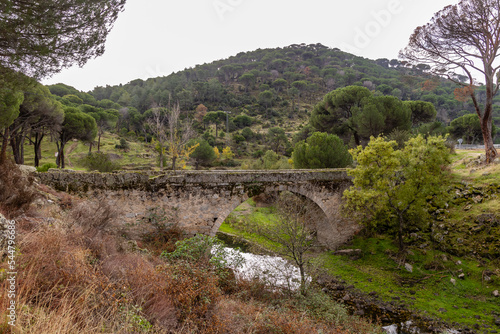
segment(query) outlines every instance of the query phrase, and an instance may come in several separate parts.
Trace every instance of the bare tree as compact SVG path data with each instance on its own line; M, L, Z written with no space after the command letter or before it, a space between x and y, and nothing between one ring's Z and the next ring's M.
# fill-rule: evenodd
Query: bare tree
M251 231L260 235L271 242L278 244L276 251L279 255L292 259L299 269L301 277L301 282L300 287L301 293L305 294L307 281L306 276L305 269L309 259L307 253L310 249L316 246L316 232L310 228L310 224L308 224L310 208L309 204L306 200L287 192L282 192L276 203L277 209L277 219L273 222L267 225L250 222L248 227Z
M433 73L447 78L461 86L472 99L475 109L480 121L486 153L486 163L492 162L498 155L493 143L492 134L492 111L493 99L499 89L499 73L500 65L497 60L500 46L500 0L461 0L458 4L448 6L436 13L430 22L423 26L417 27L411 37L408 46L400 52L400 57L406 59L415 64L427 64ZM473 88L477 85L474 77L475 73L479 73L484 76L486 92L485 102L481 105ZM462 69L467 79L463 80L457 71Z
M162 172L164 168L163 164L164 160L163 158L168 137L167 128L168 121L167 114L165 109L157 106L152 108L152 112L150 117L146 122L149 129L155 137L159 147L158 148L160 164L160 169Z
M159 146L160 170L163 171L163 158L164 154L172 160L172 169L176 171L177 162L182 161L186 161L197 145L189 147L187 144L189 140L193 138L194 132L189 119L181 120L181 111L178 103L172 109L168 109L157 107L153 108L151 116L147 122L148 126L155 136Z
M179 103L177 103L167 114L169 129L168 143L167 154L172 161L172 169L176 171L176 161L186 162L189 156L199 144L190 147L187 145L188 141L194 137L195 133L192 127L191 119L187 118L181 121L180 116L181 113Z

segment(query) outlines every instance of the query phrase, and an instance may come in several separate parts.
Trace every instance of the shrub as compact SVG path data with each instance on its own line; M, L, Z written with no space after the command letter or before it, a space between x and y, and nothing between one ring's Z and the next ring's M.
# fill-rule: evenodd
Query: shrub
M157 207L150 209L146 215L140 219L140 224L150 224L153 228L153 230L142 234L142 240L147 244L147 248L155 255L160 255L163 251L170 252L175 251L175 243L181 239L183 234L181 230L178 226L178 218L174 210L168 211L162 208Z
M294 168L303 169L314 168L342 168L352 163L352 158L342 140L336 135L319 132L315 132L305 141L301 141L296 144L293 153L293 158Z
M46 172L50 169L53 168L57 168L57 165L54 163L46 163L39 167L37 167L37 171L40 172Z
M112 161L111 160L108 155L101 152L96 152L88 154L84 159L83 162L84 167L90 171L97 170L100 172L111 172L120 169L120 165Z
M120 139L120 143L116 145L115 146L116 149L120 149L126 151L130 149L130 147L126 139L122 138Z
M33 182L33 177L24 175L15 163L9 159L6 159L0 163L0 208L6 216L10 216L12 217L28 208L31 203L36 197L36 193L32 186Z

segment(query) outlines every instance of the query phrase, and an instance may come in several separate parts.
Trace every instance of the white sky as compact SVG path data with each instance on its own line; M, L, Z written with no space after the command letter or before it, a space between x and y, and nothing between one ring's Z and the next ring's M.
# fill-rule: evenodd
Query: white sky
M405 47L411 34L416 27L428 23L434 13L451 4L456 4L459 0L320 0L176 0L128 0L107 39L105 55L87 62L83 68L73 67L41 82L47 85L61 82L86 92L98 86L125 84L133 80L167 75L196 65L227 58L243 51L287 46L291 44L318 43L371 59L384 58L397 58L399 50Z

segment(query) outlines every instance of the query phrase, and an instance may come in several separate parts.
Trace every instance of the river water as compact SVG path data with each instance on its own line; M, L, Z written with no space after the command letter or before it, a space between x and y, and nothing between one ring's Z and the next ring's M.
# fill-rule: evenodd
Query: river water
M235 257L238 253L245 260L239 267L230 266L234 271L237 278L249 280L254 279L258 279L266 283L271 288L286 288L292 290L296 290L300 288L300 283L301 279L299 269L287 261L280 257L267 255L257 255L255 254L242 252L232 248L225 248L225 250L231 257ZM307 281L311 281L309 277ZM230 260L230 263L235 262Z

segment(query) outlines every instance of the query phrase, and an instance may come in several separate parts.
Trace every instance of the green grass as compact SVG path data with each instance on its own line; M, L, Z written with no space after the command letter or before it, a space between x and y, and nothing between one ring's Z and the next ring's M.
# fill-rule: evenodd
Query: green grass
M436 250L424 251L417 248L410 248L411 254L406 257L406 261L399 263L396 258L392 259L388 254L388 250L395 255L397 248L393 242L384 235L377 238L355 238L351 247L362 249L363 255L360 259L352 261L348 257L329 254L323 254L320 261L330 274L341 277L349 284L353 284L358 290L368 293L375 291L382 300L390 301L395 297L399 297L414 310L435 318L440 318L450 323L457 322L470 327L477 323L492 324L495 318L491 312L500 310L500 300L494 298L491 293L494 289L499 289L500 285L498 281L492 284L482 284L481 278L484 267L479 267L479 262L475 260L460 259ZM408 272L404 266L405 262L412 263L414 272ZM426 269L427 265L436 262L440 267L435 270ZM459 269L462 269L466 276L464 280L458 279ZM456 286L451 283L450 278L456 279ZM461 265L455 264L458 260L462 261ZM447 261L442 260L443 255L447 257ZM446 309L444 314L439 309ZM474 316L481 316L479 320Z
M121 141L118 135L110 133L105 133L101 138L101 152L108 154L112 154L116 155L117 161L122 167L129 169L148 167L152 168L156 168L156 156L149 144L132 140L127 140L130 146L130 150L126 151L114 148ZM70 141L65 145L66 164L66 168L77 170L85 170L80 161L89 153L89 145L79 141ZM45 139L42 143L42 158L40 161L40 166L46 163L55 163L55 153L57 150L56 143ZM24 151L25 153L25 165L34 165L34 157L33 146L25 143ZM92 149L93 152L97 151L97 145L94 145Z
M472 328L478 323L482 329L485 324L492 326L491 330L498 329L494 324L495 319L500 317L500 298L494 298L491 291L500 290L500 278L499 259L490 260L486 258L479 259L468 252L461 257L452 255L440 250L443 245L430 243L423 249L417 244L409 245L408 253L404 259L397 256L398 248L393 237L386 235L378 235L374 237L356 236L346 248L362 249L362 256L357 260L327 252L322 253L312 261L325 269L332 275L346 281L346 285L352 285L359 291L366 293L376 292L378 297L383 301L390 302L399 297L411 310L424 316L440 319L451 324L456 323L455 328L460 329L466 326ZM444 221L434 222L449 231L448 237L453 238L460 236L468 241L475 241L470 248L482 242L485 235L467 233L468 229L477 226L470 220L479 215L486 213L498 214L500 210L500 202L496 196L474 205L467 211L463 209L469 203L463 203L455 206L451 203ZM253 234L249 234L238 228L244 219L251 219L262 224L272 224L274 211L273 207L257 208L251 203L251 214L241 215L249 208L237 209L221 227L221 231L242 237L264 247L271 248L265 238ZM464 181L472 186L483 187L487 184L500 182L499 165L486 167L490 174L483 177L471 177L470 169L458 161L468 158L476 153L467 151L458 153L454 160L460 163L454 165L453 170L455 181ZM491 282L482 281L485 270L494 272ZM410 263L413 267L413 272L408 272L405 268L404 263ZM466 275L464 280L457 278L462 271ZM452 277L456 281L454 286L451 281Z

